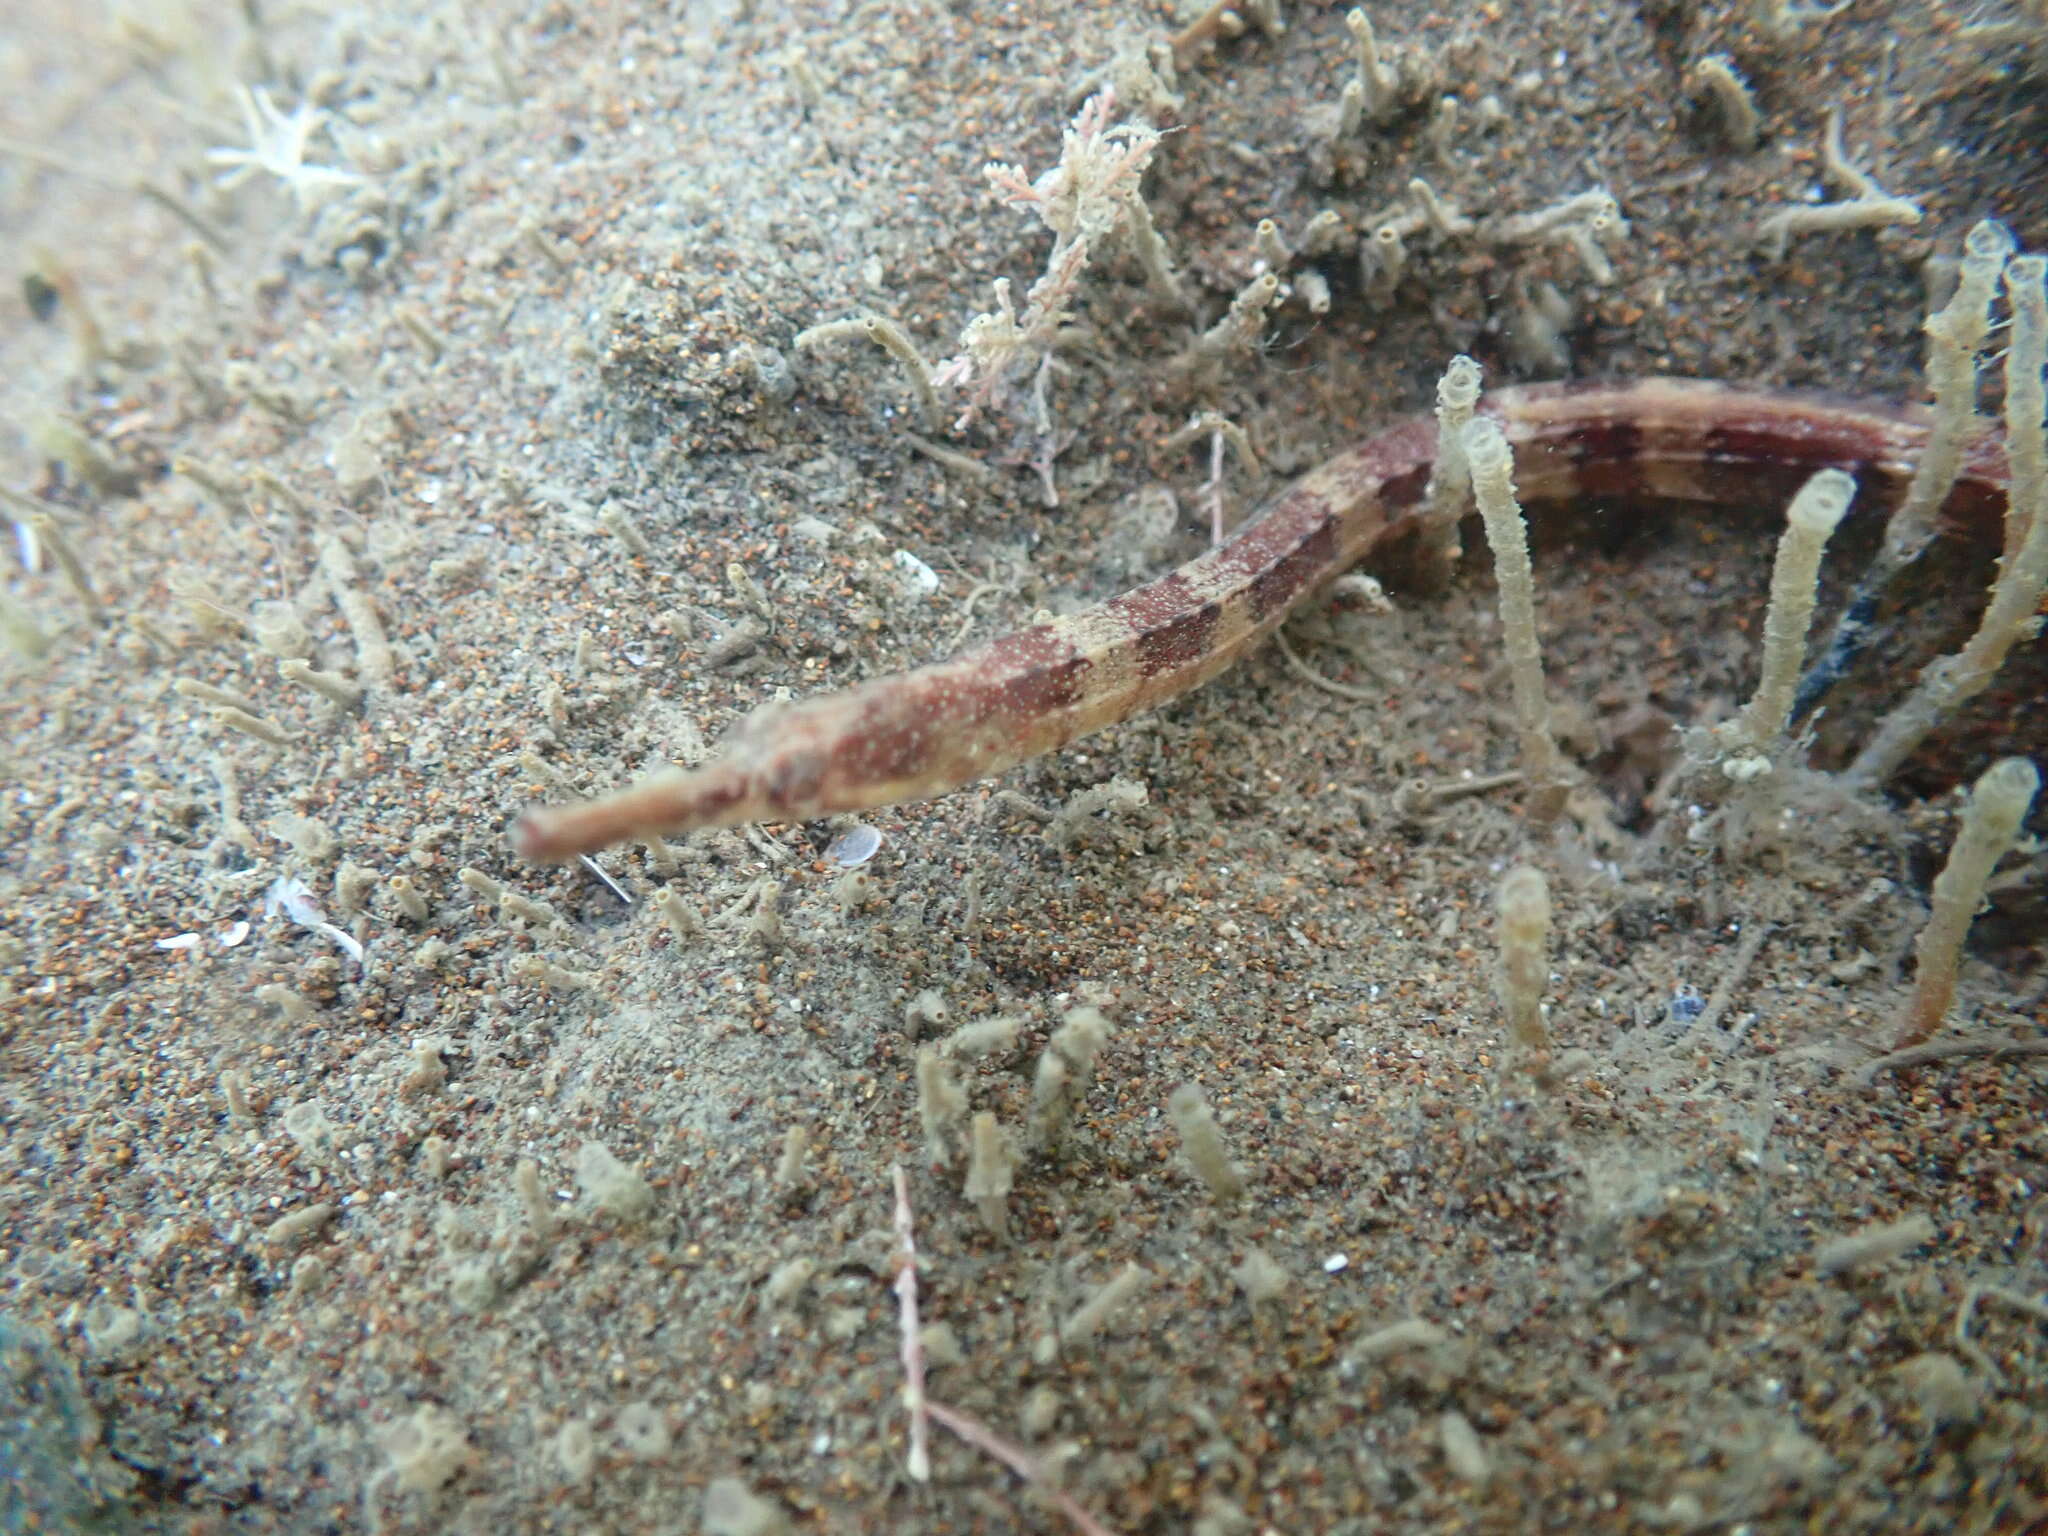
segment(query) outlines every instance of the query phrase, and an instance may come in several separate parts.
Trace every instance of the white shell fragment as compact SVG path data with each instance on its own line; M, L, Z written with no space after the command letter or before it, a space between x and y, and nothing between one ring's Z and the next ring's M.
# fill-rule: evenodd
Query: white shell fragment
M346 952L360 965L364 959L364 947L349 934L329 921L302 880L288 876L277 879L265 892L264 905L266 916L282 913L297 925L319 932Z
M849 828L836 836L826 849L826 856L844 868L853 868L865 863L879 850L882 840L880 832L872 826L862 823Z
M925 562L907 550L898 549L893 556L893 562L904 575L907 581L921 593L928 596L938 591L941 579Z

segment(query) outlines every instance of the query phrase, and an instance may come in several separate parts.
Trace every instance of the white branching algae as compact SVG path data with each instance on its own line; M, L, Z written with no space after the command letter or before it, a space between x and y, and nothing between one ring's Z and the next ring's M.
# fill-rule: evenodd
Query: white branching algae
M702 1502L701 1527L704 1536L785 1536L789 1529L788 1519L781 1507L757 1494L737 1477L715 1478L706 1486Z
M667 928L678 943L687 943L703 937L706 931L704 919L700 912L671 887L665 887L656 893L649 905L656 916Z
M1136 1263L1126 1263L1118 1273L1100 1287L1079 1307L1060 1324L1056 1332L1041 1336L1034 1346L1033 1357L1040 1365L1048 1364L1064 1350L1073 1350L1088 1344L1115 1313L1152 1284L1155 1276Z
M951 1163L955 1128L967 1111L967 1100L949 1059L935 1043L919 1046L916 1057L916 1077L919 1114L925 1137L927 1155L934 1166L945 1166Z
M810 1290L818 1272L818 1261L807 1255L798 1255L783 1262L772 1271L763 1286L763 1298L769 1309L785 1309L794 1305Z
M1265 272L1254 278L1239 291L1222 317L1198 336L1189 351L1181 360L1181 366L1194 368L1217 363L1235 354L1251 350L1263 333L1265 313L1280 297L1282 280L1277 272Z
M1938 1029L1953 999L1958 961L1965 936L1983 900L1985 888L1999 859L2012 849L2039 787L2038 769L2024 758L2005 758L1981 775L1972 789L1948 860L1933 885L1930 917L1916 944L1917 975L1913 995L1899 1026L1893 1049L1905 1049L1924 1041Z
M1431 1349L1448 1342L1451 1336L1443 1327L1423 1319L1408 1319L1382 1328L1360 1339L1347 1359L1352 1366L1373 1364L1405 1352Z
M943 1031L951 1017L951 1010L941 993L935 989L925 987L915 994L906 1005L904 1011L904 1033L912 1041L919 1039L928 1026L934 1031Z
M1778 547L1766 617L1764 654L1758 688L1743 716L1743 726L1751 742L1761 746L1773 743L1786 725L1795 694L1815 601L1817 573L1826 544L1848 509L1856 487L1851 475L1831 468L1815 474L1796 495L1787 512L1787 528Z
M1548 1070L1551 1049L1549 1032L1542 1015L1542 997L1547 981L1551 905L1547 882L1540 871L1527 865L1512 869L1502 881L1497 894L1500 953L1499 992L1511 1039L1525 1069L1540 1080Z
M1929 664L1910 695L1887 716L1846 772L1851 785L1871 789L1887 780L1937 727L1991 684L2014 646L2038 633L2038 604L2048 585L2048 424L2042 419L2043 375L2048 368L2048 259L2032 256L2013 259L2006 275L2012 307L2012 326L2006 361L2009 456L2012 469L2004 555L1976 630L1960 651Z
M642 1401L633 1401L621 1405L614 1415L612 1430L614 1438L623 1452L634 1460L645 1461L654 1460L666 1456L673 1444L673 1435L665 1413L655 1405Z
M290 1248L316 1235L334 1219L338 1210L333 1204L324 1202L301 1208L272 1222L265 1230L263 1239L266 1246L273 1249Z
M1823 147L1823 163L1830 180L1852 193L1845 201L1813 205L1800 204L1784 208L1761 221L1756 232L1757 243L1772 260L1784 260L1791 239L1800 235L1877 227L1918 225L1924 216L1919 204L1908 198L1889 195L1868 175L1849 163L1841 147L1840 113L1831 113Z
M1705 96L1711 104L1728 145L1738 153L1747 153L1757 148L1761 135L1761 119L1748 85L1725 55L1716 54L1703 57L1694 65L1688 76L1689 85L1695 93Z
M1910 200L1896 197L1858 198L1836 203L1787 207L1763 221L1757 229L1758 244L1775 260L1782 260L1790 239L1797 235L1919 224L1923 216L1920 207Z
M385 1483L393 1483L401 1492L424 1494L440 1490L474 1460L475 1453L463 1423L451 1411L436 1404L422 1403L404 1418L385 1428L380 1437L389 1465L365 1486L363 1504L373 1530L382 1528L373 1515L377 1495Z
M1437 448L1427 489L1425 560L1431 562L1430 578L1448 582L1460 556L1458 524L1471 502L1471 477L1465 454L1465 432L1471 423L1481 390L1481 368L1475 360L1462 355L1452 358L1437 386Z
M1825 1242L1814 1254L1815 1274L1825 1277L1885 1262L1900 1257L1933 1240L1938 1232L1933 1220L1922 1212L1893 1222L1880 1224Z
M1906 496L1888 518L1883 560L1900 565L1918 556L1933 536L1936 514L1951 492L1960 471L1964 446L1979 426L1976 410L1978 357L1990 328L1991 310L2001 276L2016 246L2010 232L1989 220L1979 222L1966 234L1956 290L1946 305L1924 323L1928 344L1927 377L1935 397L1935 426L1915 468Z
M559 1219L554 1201L543 1185L538 1164L530 1157L515 1164L513 1176L514 1193L534 1236L543 1241L550 1239L558 1229Z
M943 421L943 410L933 383L934 371L909 335L894 321L879 315L870 314L851 319L824 323L805 330L795 337L794 344L799 351L808 350L846 337L865 337L894 358L910 381L926 426L934 429Z
M254 990L257 1000L276 1008L287 1023L302 1026L309 1024L314 1016L314 1009L309 1000L296 990L281 984L272 983L259 986Z
M331 535L318 542L319 566L354 638L357 655L357 671L364 685L372 691L390 690L396 680L396 657L375 603L360 585L360 574L351 552L338 535Z
M1007 1234L1007 1202L1012 1190L1016 1156L1011 1144L1000 1128L994 1114L984 1111L975 1114L972 1121L968 1170L963 1193L975 1207L983 1226L992 1236L1000 1238Z
M1006 1054L1015 1049L1024 1021L1020 1015L1000 1015L966 1024L946 1037L941 1045L949 1055L964 1061L974 1061L986 1057Z
M779 1157L773 1175L775 1184L786 1191L797 1192L808 1184L806 1165L811 1146L811 1136L808 1128L800 1124L790 1126L784 1134Z
M1529 804L1530 819L1541 826L1553 822L1563 809L1568 783L1566 766L1551 731L1535 617L1534 583L1524 518L1514 490L1512 453L1497 422L1479 417L1464 429L1463 442L1474 494L1494 556L1500 614L1525 772L1531 789Z
M555 1457L565 1482L578 1488L588 1483L595 1469L597 1458L596 1440L588 1420L575 1417L563 1423L554 1437L553 1446Z
M105 606L94 587L83 561L62 525L53 515L38 513L30 518L28 524L34 535L49 552L75 593L83 603L96 623L105 617Z
M216 722L238 733L276 747L291 746L296 739L292 733L268 719L237 707L221 705L213 707L211 714Z
M640 1222L653 1210L654 1190L635 1169L621 1161L602 1142L585 1142L577 1154L575 1172L578 1185L590 1205L628 1222Z
M1475 1428L1462 1413L1453 1410L1443 1413L1439 1420L1439 1435L1446 1463L1462 1480L1477 1488L1482 1488L1490 1481L1493 1470L1492 1460Z
M1255 1309L1281 1301L1293 1289L1293 1277L1283 1266L1256 1244L1247 1248L1244 1258L1230 1269L1232 1281Z
M1085 1006L1069 1010L1060 1029L1054 1033L1040 1058L1034 1082L1031 1119L1032 1141L1039 1149L1052 1150L1059 1145L1076 1108L1092 1082L1097 1058L1110 1037L1110 1022L1099 1009Z
M425 924L431 917L431 905L412 879L401 873L390 876L385 883L385 889L392 902L406 919L416 924Z
M1224 1205L1240 1198L1249 1186L1244 1172L1231 1157L1212 1110L1198 1086L1187 1084L1175 1089L1168 1102L1168 1117L1179 1138L1183 1155L1216 1201Z
M266 600L252 604L247 621L249 636L261 650L284 661L304 662L311 655L313 647L312 637L293 604L280 600Z

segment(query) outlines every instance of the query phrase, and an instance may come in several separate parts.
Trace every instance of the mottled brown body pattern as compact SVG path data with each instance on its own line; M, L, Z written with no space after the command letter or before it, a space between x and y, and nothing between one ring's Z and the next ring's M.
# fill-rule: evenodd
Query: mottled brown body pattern
M738 727L722 760L577 806L535 808L522 817L514 837L526 857L557 860L647 833L773 820L802 820L933 796L1037 756L1200 686L1269 634L1306 595L1410 529L1424 498L1435 448L1435 423L1413 418L1326 462L1271 501L1230 540L1154 582L1068 618L1037 624L948 660L803 703L764 707ZM1835 466L1856 474L1862 503L1896 497L1928 436L1920 412L1879 404L1835 402L1692 381L1650 380L1620 384L1542 386L1494 391L1479 408L1499 420L1515 452L1516 480L1525 503L1577 500L1759 504L1787 498L1816 469ZM2003 446L1990 435L1975 446L1946 512L1973 522L2002 510L2006 485Z

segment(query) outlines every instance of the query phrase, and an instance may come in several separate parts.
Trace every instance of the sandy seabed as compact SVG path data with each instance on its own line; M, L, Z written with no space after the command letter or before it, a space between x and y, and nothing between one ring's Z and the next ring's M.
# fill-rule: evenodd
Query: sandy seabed
M1874 799L1810 792L1740 836L1687 838L1687 810L1656 795L1673 729L1728 716L1752 687L1777 509L1549 508L1535 524L1540 616L1560 737L1585 784L1560 830L1532 830L1513 786L1435 796L1518 765L1489 562L1475 553L1450 589L1316 607L1289 634L1327 692L1267 648L1200 693L979 787L867 817L881 850L849 878L837 825L722 831L540 868L512 856L513 814L704 757L749 708L886 673L1163 572L1328 453L1429 403L1445 360L1469 352L1493 378L1675 374L1917 401L1923 314L1977 219L2048 248L2039 4L1962 16L1909 4L1371 7L1386 75L1347 134L1341 92L1359 68L1342 9L1308 5L1171 56L1190 14L1144 5L51 6L11 0L0 17L0 477L18 525L0 670L1 1524L7 1531L858 1532L1194 1532L2024 1531L2048 1523L2048 1256L2041 863L2017 859L1978 924L1948 1032L2028 1045L1880 1073L1963 784L2000 752L2042 753L2040 646ZM1182 302L1168 301L1124 236L1093 251L1039 409L1027 387L965 427L926 419L900 365L866 343L793 346L817 322L880 313L937 362L1007 276L1022 307L1054 236L984 178L989 161L1046 171L1086 96L1167 131L1143 187ZM1048 1039L1081 1007L1110 1029L1059 1143L1020 1159L998 1237L920 1123L918 1045L1006 1016L953 1071L966 1106L1022 1139ZM1984 530L1943 540L1895 630L1821 717L1813 761L1834 769L1936 647L1966 629L1991 566ZM1551 1088L1517 1077L1495 995L1494 888L1517 862L1549 878ZM1038 1486L935 1425L928 1481L908 1476L891 1169L914 1206L928 1392L1036 1457ZM1757 247L1772 211L1854 193L1822 149L1836 107L1847 161L1922 218ZM1248 1191L1221 1206L1181 1156L1168 1098L1197 1084ZM1489 230L1602 187L1627 231L1504 243ZM1245 337L1190 367L1188 348L1267 269L1281 294ZM1756 141L1695 80L1715 54L1749 82ZM1847 529L1823 596L1838 603L1876 529ZM1874 1227L1901 1240L1838 1266L1826 1244Z

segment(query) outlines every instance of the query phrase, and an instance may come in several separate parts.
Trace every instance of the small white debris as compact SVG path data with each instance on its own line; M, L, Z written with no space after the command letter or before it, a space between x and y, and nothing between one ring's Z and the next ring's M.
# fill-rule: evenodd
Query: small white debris
M1348 1268L1348 1256L1341 1252L1330 1254L1323 1262L1323 1267L1326 1273L1337 1274Z
M1741 785L1769 775L1774 769L1768 757L1755 753L1732 755L1720 764L1724 776L1733 783Z
M181 934L155 940L155 947L160 950L177 951L196 949L201 942L199 934L192 932L186 932Z
M265 915L275 915L281 911L294 923L321 933L345 951L360 965L364 962L364 947L349 934L328 921L304 882L294 877L285 876L278 879L266 890L264 901Z
M579 855L579 861L599 880L626 906L630 908L634 905L633 898L600 866L588 855Z
M826 856L844 868L855 868L871 859L881 846L882 838L878 829L863 823L849 828L835 837L826 850Z
M236 948L246 940L251 930L251 925L245 920L238 920L221 933L219 941L223 948Z
M937 592L940 585L940 578L925 562L906 550L898 549L892 556L893 562L915 589L927 596Z

